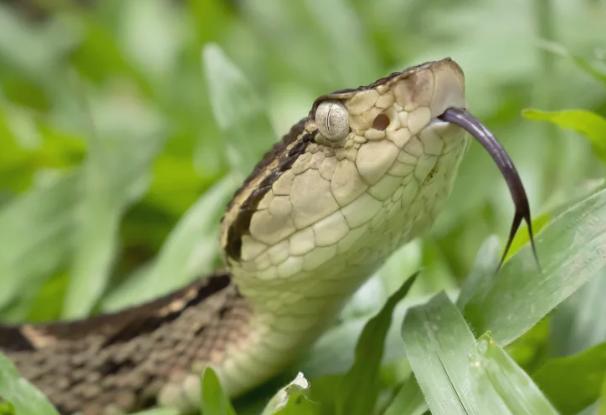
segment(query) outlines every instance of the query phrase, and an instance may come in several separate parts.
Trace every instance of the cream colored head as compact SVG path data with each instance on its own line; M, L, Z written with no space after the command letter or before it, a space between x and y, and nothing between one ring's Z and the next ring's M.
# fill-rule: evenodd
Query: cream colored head
M298 124L260 165L235 197L224 219L222 240L227 262L243 291L251 288L264 304L271 303L275 288L286 283L294 291L292 299L313 297L315 290L323 295L335 289L335 295L349 293L396 248L431 223L449 192L465 142L457 128L436 119L447 107L465 107L462 70L452 60L447 59L418 66L379 80L368 86L340 91L318 98L314 103L308 117ZM259 290L259 280L267 281L267 285ZM298 292L297 281L306 281ZM310 277L316 279L318 284L309 284ZM321 281L337 281L332 286ZM343 278L348 278L352 284L344 284Z

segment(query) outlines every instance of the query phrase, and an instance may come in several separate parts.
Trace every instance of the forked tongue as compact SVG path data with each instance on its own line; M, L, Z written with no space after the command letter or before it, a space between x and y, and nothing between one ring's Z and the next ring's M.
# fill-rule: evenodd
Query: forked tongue
M526 222L528 229L532 250L537 265L540 270L540 264L538 258L533 234L530 209L528 199L523 184L515 167L511 159L505 150L493 134L477 119L465 109L460 108L450 107L442 114L438 118L444 121L457 125L465 130L478 141L486 149L497 165L507 184L515 206L515 212L506 246L499 263L499 269L500 269L510 248L514 237L522 221Z

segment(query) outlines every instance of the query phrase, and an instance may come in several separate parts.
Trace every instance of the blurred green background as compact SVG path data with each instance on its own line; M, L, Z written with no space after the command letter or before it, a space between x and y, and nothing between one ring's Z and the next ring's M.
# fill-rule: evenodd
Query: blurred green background
M0 3L0 316L3 321L36 321L84 316L94 312L117 309L164 293L221 266L216 229L224 206L254 161L307 112L315 97L333 90L366 84L390 72L428 60L451 56L466 73L468 107L501 139L517 165L529 193L535 218L546 221L555 208L601 185L605 170L599 149L575 133L521 117L524 107L547 109L584 108L603 115L606 111L606 2L598 0L465 0L416 0L178 1L174 0L14 1ZM376 309L407 274L421 267L425 270L415 293L420 298L439 289L455 290L469 271L483 240L496 233L503 244L513 212L507 189L488 155L473 142L464 160L450 201L430 234L400 251L380 273L382 277L366 285L344 312L343 321L365 316ZM519 350L518 358L530 366L542 347L557 348L556 354L581 350L569 340L547 344L545 330L541 325L533 332L541 345ZM567 304L584 303L581 292ZM566 313L563 325L573 317Z

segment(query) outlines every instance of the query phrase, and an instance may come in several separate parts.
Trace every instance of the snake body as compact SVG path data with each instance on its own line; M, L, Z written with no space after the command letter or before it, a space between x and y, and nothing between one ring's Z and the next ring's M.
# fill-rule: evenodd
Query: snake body
M434 220L449 193L467 141L460 129L437 118L449 107L465 107L463 71L451 59L445 59L409 68L355 89L342 90L317 98L308 114L265 156L234 196L222 220L221 242L227 270L200 280L164 298L111 315L103 315L80 321L0 327L0 349L11 357L22 374L46 393L61 412L100 415L122 413L157 403L187 412L197 407L200 397L199 373L208 365L213 365L230 395L239 395L272 376L294 360L328 326L354 291L395 249L427 228Z

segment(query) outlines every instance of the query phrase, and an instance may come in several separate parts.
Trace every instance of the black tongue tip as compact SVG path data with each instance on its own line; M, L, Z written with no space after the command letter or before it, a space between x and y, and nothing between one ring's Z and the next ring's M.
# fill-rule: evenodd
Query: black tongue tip
M522 182L513 162L503 147L494 135L477 119L465 109L461 108L451 107L437 118L457 125L465 130L481 144L488 152L495 162L507 184L515 207L515 212L508 239L498 267L500 269L505 259L510 248L514 237L523 220L527 224L532 251L537 265L540 271L541 268L537 253L532 227L531 214L528 199Z

